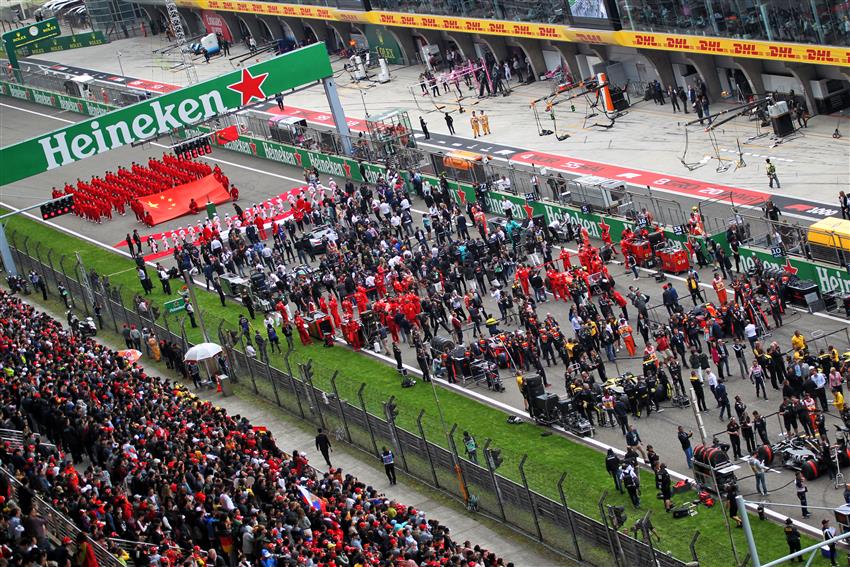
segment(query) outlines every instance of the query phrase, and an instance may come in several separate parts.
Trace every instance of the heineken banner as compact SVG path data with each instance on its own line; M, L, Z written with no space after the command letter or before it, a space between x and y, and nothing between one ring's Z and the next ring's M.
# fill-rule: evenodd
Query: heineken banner
M846 269L790 256L779 259L774 257L769 250L752 247L745 247L740 247L742 267L743 270L748 270L754 267L755 263L754 258L758 257L765 267L778 268L803 280L813 281L819 288L822 293L830 291L837 291L843 294L850 294L850 278Z
M16 166L0 168L0 186L127 145L165 135L177 129L206 121L216 116L234 111L252 102L262 101L276 93L331 76L332 70L324 44L317 43L258 64L130 106L114 110L103 115L0 149L0 162Z

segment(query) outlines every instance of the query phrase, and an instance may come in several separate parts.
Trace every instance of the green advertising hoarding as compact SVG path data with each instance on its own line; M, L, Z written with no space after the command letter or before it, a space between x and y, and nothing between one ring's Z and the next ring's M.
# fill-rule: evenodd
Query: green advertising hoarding
M758 257L765 267L779 268L802 279L814 282L819 288L821 292L837 291L843 294L850 294L850 277L846 269L818 262L805 260L801 258L789 257L779 259L774 257L769 250L752 247L745 247L741 246L742 269L747 270L754 267L754 258Z
M407 63L405 60L403 53L393 33L379 26L366 24L364 27L366 36L370 50L374 50L377 54L391 64L403 65Z
M68 36L60 36L38 42L19 50L19 54L24 53L28 56L94 46L101 45L109 42L100 30Z
M37 42L17 49L18 56L24 57L87 47L101 45L109 42L101 31L94 31L67 36L59 36ZM0 45L0 57L7 56L4 45Z
M0 163L17 164L15 168L7 167L0 168L0 186L127 145L155 138L178 129L206 121L216 116L232 112L252 102L265 100L276 93L331 76L332 70L324 44L318 43L252 66L129 106L117 109L97 117L0 149Z
M33 24L4 33L2 36L3 41L8 51L30 45L49 38L60 35L60 30L58 22L56 18L50 18Z

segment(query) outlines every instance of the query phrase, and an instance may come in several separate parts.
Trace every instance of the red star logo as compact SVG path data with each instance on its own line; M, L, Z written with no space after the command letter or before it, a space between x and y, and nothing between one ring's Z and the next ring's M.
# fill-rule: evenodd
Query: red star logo
M464 191L460 188L458 188L457 191L457 196L459 201L462 205L466 203L466 196Z
M297 151L294 155L296 161L299 167L302 166L302 155L298 152Z
M266 96L261 87L269 73L264 73L255 77L251 75L247 68L242 70L241 81L232 84L227 86L228 89L241 93L241 106L248 104L251 100L255 98L263 100Z
M784 271L790 275L796 275L798 272L798 268L792 266L789 258L786 258L786 263L784 267L783 266Z
M529 205L526 203L523 207L526 213L528 218L531 219L533 215L533 208Z
M610 226L606 224L604 218L603 218L598 225L602 231L603 232L607 232L610 228Z
M255 143L249 143L249 146L251 150L253 155L257 155L257 147Z
M351 168L350 164L344 162L342 166L345 171L346 175L347 178L351 178Z

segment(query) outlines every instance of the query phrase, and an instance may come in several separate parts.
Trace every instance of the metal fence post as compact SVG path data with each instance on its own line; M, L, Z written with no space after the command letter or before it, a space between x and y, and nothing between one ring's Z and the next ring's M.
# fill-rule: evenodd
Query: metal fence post
M617 567L621 565L620 557L616 550L605 510L605 501L607 498L608 492L606 489L601 496L598 505L605 531L612 557L614 558L614 562ZM619 538L618 534L614 534L618 539L618 545L619 543Z
M80 295L83 301L85 310L87 315L91 315L91 311L89 308L89 303L86 296L87 294L86 281L84 281L87 276L85 270L79 262L75 266L75 275L81 274L82 279L77 282L80 289ZM50 254L48 254L48 259L50 262ZM74 294L71 294L72 300L73 301ZM53 270L52 261L51 263L51 270ZM93 311L93 304L92 309Z
M48 251L47 257L47 261L51 271L53 280L58 282L58 276L54 267L52 259L52 256L54 252L52 249Z
M116 334L120 333L119 327L115 313L115 307L114 303L105 290L101 296L103 300L104 305L108 310L113 321L114 326Z
M327 428L319 399L317 398L315 389L312 384L313 371L312 368L312 359L305 364L300 364L299 366L302 376L302 382L304 385L311 407L318 416L320 426L327 431Z
M295 394L299 409L299 414L300 412L302 418L306 417L300 396L294 376L292 372L291 366L289 362L289 357L293 351L293 347L289 347L286 354L284 356L284 361L286 365L291 387L294 394Z
M74 298L74 294L70 293L69 284L69 279L66 270L64 266L64 262L66 258L62 256L59 261L60 268L64 281L64 285L67 294L70 300L70 308L76 308L76 304ZM59 284L57 280L57 289Z
M500 515L503 521L507 520L502 499L501 491L499 488L495 472L494 464L490 455L489 447L492 441L490 438L487 438L484 445L483 450L484 459L492 481L495 493L496 493Z
M431 454L430 447L430 443L427 441L422 423L422 419L425 413L425 409L421 409L417 419L417 424L429 464L432 474L434 485L435 487L440 488L440 486L438 478Z
M347 442L352 445L352 437L344 410L344 407L342 403L336 383L336 379L339 373L335 371L330 380L334 395L338 405L338 409L345 433Z
M642 520L640 526L643 533L644 538L650 550L650 554L654 565L658 565L658 561L655 549L652 542L652 535L647 527L647 521L650 515L651 515L651 511L647 511Z
M270 383L272 387L276 402L279 407L282 407L276 382L272 374L271 369L270 363L267 357L265 363L266 368L266 372ZM300 402L300 398L298 398L299 402L298 404L302 419L305 417L303 409ZM290 380L293 381L293 389L296 393L296 397L298 397L297 390L294 384L294 377L290 375Z
M124 314L124 320L129 327L130 321L128 312L124 303L123 296L121 292L121 286L118 286L115 295L116 300L120 306ZM184 339L183 344L184 351L186 346ZM185 335L184 331L181 335Z
M699 559L696 550L696 543L700 535L700 531L698 529L694 534L689 544L690 549L693 561L697 564L699 564Z
M26 258L29 268L31 271L33 266L32 263L32 259L30 256L28 246L28 242L30 238L29 236L26 236L22 244L23 250L23 254ZM23 262L20 263L23 265ZM23 261L23 255L22 258Z
M563 471L558 483L558 488L562 504L566 513L576 553L576 559L579 561L583 561L577 537L572 511L568 506L566 496L563 485L567 477L567 473Z
M468 486L466 482L456 444L454 438L458 426L455 422L449 432L448 437L449 449L453 457L454 467L461 491L465 503L468 503L469 495Z
M543 538L535 503L531 492L524 469L524 466L527 459L527 454L524 454L518 466L522 481L528 497L534 521L538 539L542 542Z
M182 347L184 351L188 351L189 345L186 334L185 326L186 322L186 316L183 316L180 321L180 327L181 333L180 340L181 338ZM123 308L124 306L125 315L128 314L122 298L121 303Z
M41 242L37 242L34 252L35 258L38 264L38 268L43 268L43 263L40 256L40 250L42 245ZM42 279L46 289L49 294L50 290L47 279L45 274L43 274L43 269L39 269L36 271L42 272Z
M393 443L401 458L401 463L406 473L410 471L409 470L406 460L405 454L398 436L398 432L396 426L394 413L396 408L395 401L395 396L391 396L383 405L385 414L390 431Z
M163 323L164 327L166 331L169 335L169 340L170 338L171 332L170 327L168 323L168 312L165 308L162 313Z
M255 394L258 394L258 388L256 382L255 374L253 369L253 365L250 358L245 354L244 354L246 363L252 382ZM241 347L242 347L242 352L246 354L246 350L244 340L244 333L240 332L239 338Z
M366 383L363 382L357 392L364 418L372 443L374 451L376 455L380 455L369 417L363 393L366 387Z

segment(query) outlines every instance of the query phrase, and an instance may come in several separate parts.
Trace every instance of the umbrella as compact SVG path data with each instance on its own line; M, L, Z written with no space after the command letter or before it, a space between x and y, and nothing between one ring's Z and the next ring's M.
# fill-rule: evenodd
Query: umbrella
M142 354L139 350L131 349L124 350L118 351L118 354L124 358L131 363L137 362L141 358Z
M184 356L184 360L197 362L212 358L216 355L222 352L222 348L218 345L213 343L201 343L189 349Z

